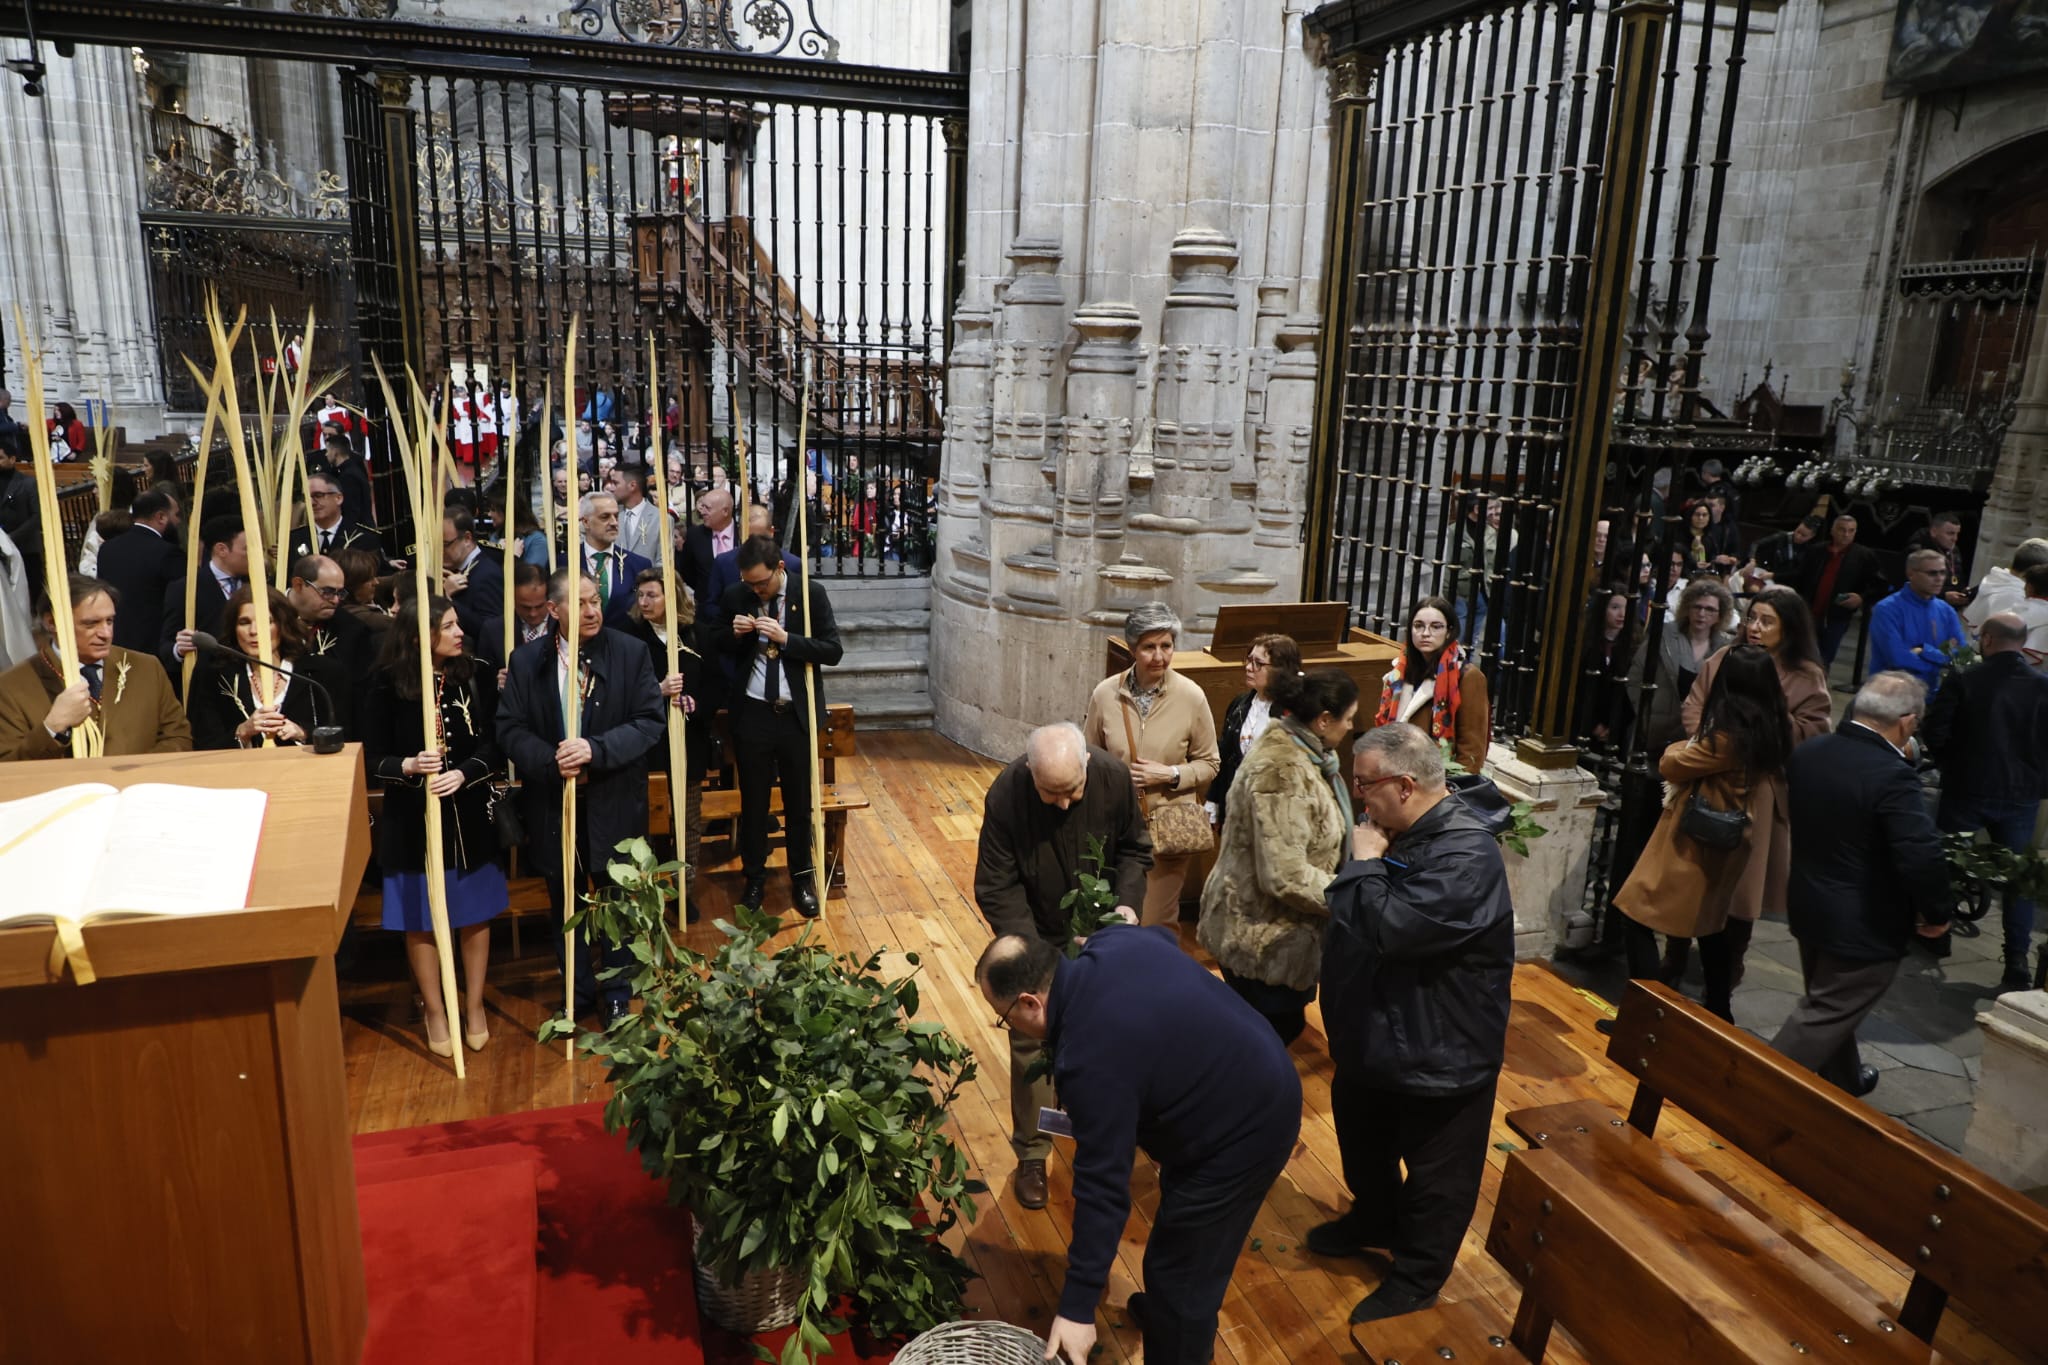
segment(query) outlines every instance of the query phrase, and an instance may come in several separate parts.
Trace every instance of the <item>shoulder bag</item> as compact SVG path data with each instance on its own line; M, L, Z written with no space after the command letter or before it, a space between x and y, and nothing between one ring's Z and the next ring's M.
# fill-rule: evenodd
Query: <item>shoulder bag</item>
M1678 830L1703 847L1719 851L1731 850L1741 845L1747 836L1751 819L1746 809L1721 810L1708 806L1701 800L1700 785L1696 782L1681 811ZM1745 786L1742 800L1746 808L1748 791Z
M1156 855L1168 857L1187 856L1210 852L1214 846L1213 830L1201 805L1196 802L1163 803L1154 810L1142 787L1139 791L1139 801ZM1119 709L1123 719L1130 759L1136 762L1138 749L1130 717L1130 707L1119 696Z

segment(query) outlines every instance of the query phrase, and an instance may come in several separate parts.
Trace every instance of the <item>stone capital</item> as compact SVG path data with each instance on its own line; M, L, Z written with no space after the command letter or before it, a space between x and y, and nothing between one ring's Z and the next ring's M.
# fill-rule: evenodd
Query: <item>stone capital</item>
M1230 276L1239 259L1239 250L1235 239L1226 233L1203 227L1189 227L1176 236L1170 254L1171 268L1175 283L1166 301L1166 307L1233 307L1237 301Z

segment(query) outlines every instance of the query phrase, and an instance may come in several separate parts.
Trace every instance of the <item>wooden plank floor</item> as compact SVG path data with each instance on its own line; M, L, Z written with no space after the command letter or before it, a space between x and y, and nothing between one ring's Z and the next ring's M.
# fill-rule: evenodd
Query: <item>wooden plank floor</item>
M955 1134L992 1190L977 1221L954 1236L982 1277L970 1289L969 1310L1043 1331L1058 1295L1071 1205L1070 1149L1057 1150L1050 1165L1051 1203L1042 1211L1023 1210L1008 1193L1014 1160L1007 1138L1006 1046L972 981L972 964L989 936L972 903L972 878L983 791L1000 767L928 732L864 734L849 772L873 798L873 809L854 813L849 828L847 893L828 906L821 929L834 946L862 953L880 949L921 955L925 1017L942 1020L985 1061L955 1107ZM532 1043L533 1029L560 1001L560 983L538 919L527 920L524 958L513 959L508 926L500 925L489 992L493 1040L484 1053L468 1055L469 1079L458 1084L447 1062L427 1054L395 936L377 935L343 987L350 1116L358 1133L579 1102L608 1094L599 1064ZM1308 1229L1345 1206L1336 1138L1329 1114L1330 1066L1317 1012L1294 1050L1307 1106L1297 1153L1261 1212L1223 1308L1219 1362L1328 1362L1361 1358L1348 1339L1347 1311L1377 1280L1369 1261L1333 1263L1306 1254L1300 1244ZM1446 1298L1490 1300L1509 1321L1519 1289L1482 1248L1502 1167L1515 1141L1501 1117L1514 1108L1595 1098L1624 1113L1633 1085L1604 1055L1604 1040L1592 1028L1608 1007L1535 964L1517 968L1511 1030L1483 1196ZM1902 1268L1852 1233L1839 1229L1755 1164L1668 1109L1658 1135L1895 1304L1907 1280ZM1101 1318L1105 1360L1143 1359L1122 1304L1139 1282L1145 1234L1158 1201L1156 1173L1142 1157L1134 1181L1134 1211ZM1980 1340L1952 1315L1940 1344L1949 1360L2003 1362L2014 1358ZM725 871L700 882L698 900L707 918L725 912L738 877ZM716 929L699 923L689 937L700 949L716 945ZM1581 1358L1561 1341L1550 1358L1570 1363ZM787 893L779 875L771 881L771 908Z

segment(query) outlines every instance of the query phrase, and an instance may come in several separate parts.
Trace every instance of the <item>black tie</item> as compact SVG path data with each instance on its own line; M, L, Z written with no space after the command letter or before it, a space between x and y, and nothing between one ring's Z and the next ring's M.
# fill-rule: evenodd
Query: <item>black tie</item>
M780 700L781 672L780 647L771 644L767 647L770 651L766 663L764 689L764 700L772 705ZM781 600L779 596L769 603L769 616L776 615L776 606Z
M320 552L324 555L330 551L333 531L329 529L323 529L320 533Z
M102 665L98 663L83 665L82 670L89 687L90 694L95 701L101 698L103 684Z

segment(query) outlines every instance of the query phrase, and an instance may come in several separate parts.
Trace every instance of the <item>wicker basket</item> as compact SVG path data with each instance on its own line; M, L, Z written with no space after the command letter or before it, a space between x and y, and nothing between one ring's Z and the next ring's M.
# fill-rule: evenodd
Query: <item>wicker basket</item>
M692 1217L693 1271L698 1302L703 1313L714 1325L741 1334L752 1334L787 1326L798 1318L806 1285L805 1274L799 1269L780 1267L744 1272L736 1284L716 1279L699 1254L704 1234L702 1222Z
M956 1321L939 1325L915 1337L895 1357L895 1365L1043 1365L1045 1341L1028 1331L1005 1323L984 1321Z

